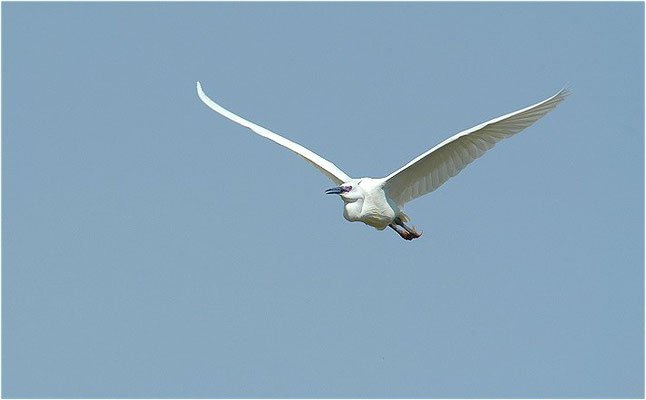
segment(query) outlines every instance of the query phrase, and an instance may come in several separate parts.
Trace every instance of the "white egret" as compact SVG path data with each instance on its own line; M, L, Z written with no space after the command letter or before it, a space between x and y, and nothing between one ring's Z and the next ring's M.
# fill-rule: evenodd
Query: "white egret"
M554 95L536 104L488 121L454 135L417 157L385 178L351 178L334 164L302 146L245 119L229 111L212 101L203 91L201 85L197 81L197 92L199 97L208 107L227 118L296 153L317 168L338 186L327 190L326 194L338 194L344 203L344 218L349 221L360 221L379 230L390 227L406 240L410 240L420 237L421 233L404 224L410 220L403 212L403 206L410 201L435 190L473 161L481 156L498 142L515 134L531 125L556 107L569 94L565 88Z

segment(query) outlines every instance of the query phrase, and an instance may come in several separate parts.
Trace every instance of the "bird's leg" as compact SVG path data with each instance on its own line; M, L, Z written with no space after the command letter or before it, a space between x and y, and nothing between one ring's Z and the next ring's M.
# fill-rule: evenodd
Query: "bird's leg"
M411 237L411 238L406 240L411 240L417 238L421 236L423 232L417 232L413 226L413 228L409 227L405 224L403 222L399 217L394 218L394 223L398 225L404 229Z
M388 225L390 227L397 232L400 236L406 240L412 240L414 237L406 230L400 226L395 224L396 223L392 223Z

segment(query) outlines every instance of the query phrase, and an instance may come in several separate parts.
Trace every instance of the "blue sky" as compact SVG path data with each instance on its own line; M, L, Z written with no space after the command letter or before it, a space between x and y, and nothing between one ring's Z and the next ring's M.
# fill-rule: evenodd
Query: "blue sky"
M644 157L644 16L642 3L433 3L429 4L219 3L2 3L2 180L3 184L2 303L2 396L18 397L643 397L644 371L643 167ZM195 80L220 104L318 152L354 176L384 176L457 131L547 98L568 82L573 94L552 113L527 130L497 146L435 192L408 204L405 210L425 236L413 242L343 219L341 201L322 192L332 183L300 158L208 110L195 95Z

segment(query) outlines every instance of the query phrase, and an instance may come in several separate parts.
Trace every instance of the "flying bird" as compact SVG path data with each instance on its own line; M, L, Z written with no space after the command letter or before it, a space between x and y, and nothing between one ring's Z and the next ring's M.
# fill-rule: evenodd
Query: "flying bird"
M352 178L334 164L308 149L227 110L210 99L203 91L200 82L197 82L197 95L210 108L223 116L292 151L306 160L328 177L336 186L325 191L326 194L338 194L344 203L344 218L350 222L359 221L380 230L390 227L406 240L410 240L420 237L422 233L405 223L411 221L403 211L404 205L410 201L435 190L450 178L456 175L470 163L481 156L498 142L511 136L530 126L557 106L570 93L564 88L554 95L538 103L480 124L450 137L387 176L382 178Z

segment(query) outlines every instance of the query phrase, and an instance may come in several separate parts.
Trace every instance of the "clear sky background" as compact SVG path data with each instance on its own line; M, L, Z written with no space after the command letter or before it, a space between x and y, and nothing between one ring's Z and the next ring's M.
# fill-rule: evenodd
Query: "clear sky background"
M644 104L643 4L480 4L270 4L2 3L2 329L2 393L3 397L638 397L644 396L643 220ZM457 131L544 99L568 83L573 94L554 111L521 134L503 142L435 192L407 205L406 211L425 236L409 243L394 233L344 221L340 199L322 193L333 184L297 156L208 110L195 95L195 80L219 103L322 154L353 176L384 176Z

